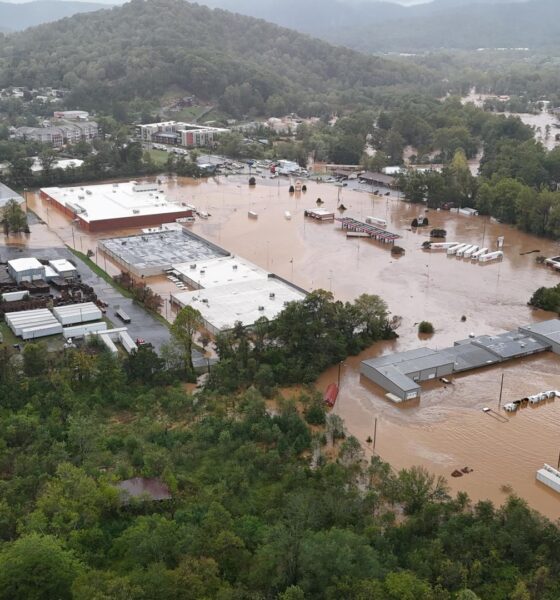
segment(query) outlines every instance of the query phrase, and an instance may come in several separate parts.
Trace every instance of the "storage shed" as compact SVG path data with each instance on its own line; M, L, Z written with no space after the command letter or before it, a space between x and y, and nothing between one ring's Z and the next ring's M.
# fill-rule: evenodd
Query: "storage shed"
M19 258L8 261L8 272L13 279L18 283L26 281L30 282L37 280L44 279L45 275L45 267L35 257L29 257L27 258Z
M49 261L49 266L57 272L59 276L66 279L75 278L78 273L76 267L69 261L65 259L57 259Z

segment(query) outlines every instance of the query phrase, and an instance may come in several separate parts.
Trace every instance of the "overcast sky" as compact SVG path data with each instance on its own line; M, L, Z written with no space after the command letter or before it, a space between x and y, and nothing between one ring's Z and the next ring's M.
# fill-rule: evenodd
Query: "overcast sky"
M412 5L425 3L431 0L383 0L404 5ZM98 3L109 4L121 4L126 0L79 0L82 1L90 1ZM18 4L28 2L32 0L0 0L5 2L18 3ZM342 1L353 2L353 3L361 1L372 1L370 2L381 1L379 0L339 0ZM204 3L203 0L200 0L200 3Z

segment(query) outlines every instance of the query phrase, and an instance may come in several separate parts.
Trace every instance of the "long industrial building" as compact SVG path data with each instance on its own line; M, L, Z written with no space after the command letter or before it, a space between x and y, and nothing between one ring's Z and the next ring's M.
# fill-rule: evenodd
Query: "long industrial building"
M289 302L303 300L307 292L239 257L229 256L207 260L173 265L175 275L196 291L175 292L171 294L172 301L182 307L189 305L197 309L202 315L205 328L213 334L230 329L239 321L244 327L251 327L261 316L273 321Z
M100 249L124 270L138 277L149 277L158 275L171 268L176 264L193 263L229 255L225 250L182 227L178 229L150 232L129 236L99 240L98 245Z
M495 335L484 335L455 342L454 346L437 351L429 348L422 348L383 356L361 362L361 374L400 400L411 400L419 397L421 393L420 383L455 374L551 350L560 355L560 318L521 327L517 330Z
M40 189L41 198L77 221L78 225L85 230L94 232L122 228L152 226L192 216L193 211L191 206L168 199L156 183L140 183L131 180L130 182L66 188L54 187Z

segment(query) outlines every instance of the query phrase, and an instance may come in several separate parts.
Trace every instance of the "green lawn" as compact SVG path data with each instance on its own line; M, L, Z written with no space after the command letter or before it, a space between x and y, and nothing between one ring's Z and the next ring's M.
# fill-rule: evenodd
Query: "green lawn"
M165 165L168 157L168 153L162 150L151 149L147 151L151 158L153 162L157 165L161 166Z
M17 343L21 343L21 340L15 336L8 326L5 322L0 322L0 333L3 338L3 343L10 346Z

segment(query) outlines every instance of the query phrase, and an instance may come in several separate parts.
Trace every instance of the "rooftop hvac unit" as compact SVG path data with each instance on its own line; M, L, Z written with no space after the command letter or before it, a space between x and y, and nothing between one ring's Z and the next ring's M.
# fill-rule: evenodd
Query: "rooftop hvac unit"
M139 214L140 212L141 211L137 209L133 209L133 214Z
M200 273L202 275L206 274L205 273L205 270L201 270Z
M208 304L208 300L207 298L203 298L202 301L204 303Z
M79 195L78 198L80 200L84 200L85 198L85 196L81 195Z
M265 309L265 307L263 306L259 306L258 309L260 311L264 311Z
M275 294L276 293L272 292L270 293L269 294L269 299L273 299L275 298Z
M233 270L237 270L238 269L238 265L233 265Z
M86 194L91 195L92 195L92 191L90 190L86 190Z
M197 264L196 266L196 264L191 264L190 267L191 270L196 269Z

